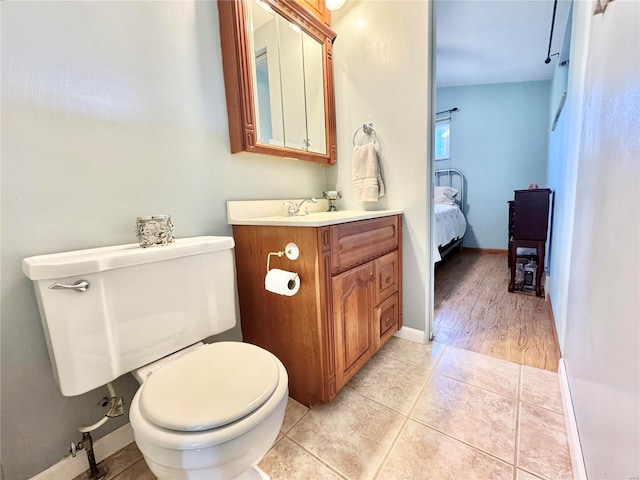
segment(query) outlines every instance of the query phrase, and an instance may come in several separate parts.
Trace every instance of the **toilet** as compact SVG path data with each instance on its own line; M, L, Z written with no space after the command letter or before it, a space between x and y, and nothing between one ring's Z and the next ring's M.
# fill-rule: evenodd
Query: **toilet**
M129 415L135 441L151 471L161 480L268 479L256 466L273 444L281 427L288 398L288 376L283 364L271 353L254 345L238 342L202 343L206 338L233 328L237 322L233 238L208 236L180 239L169 245L147 248L134 244L31 257L23 260L23 271L33 281L55 379L66 396L78 395L107 384L123 374L132 373L141 385L131 403Z

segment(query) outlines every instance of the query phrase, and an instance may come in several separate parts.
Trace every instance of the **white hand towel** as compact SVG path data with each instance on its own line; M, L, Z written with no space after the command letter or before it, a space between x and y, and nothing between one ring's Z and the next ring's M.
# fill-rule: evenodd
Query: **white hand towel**
M352 172L355 196L356 201L377 201L385 192L384 185L380 171L375 145L372 143L364 145L358 145L354 146L352 162Z

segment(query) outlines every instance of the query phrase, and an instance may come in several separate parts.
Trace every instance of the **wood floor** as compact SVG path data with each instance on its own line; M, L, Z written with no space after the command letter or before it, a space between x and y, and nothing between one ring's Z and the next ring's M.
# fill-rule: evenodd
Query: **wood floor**
M543 298L520 293L509 293L507 289L509 274L506 254L493 254L474 252L454 253L435 267L435 285L434 340L441 343L511 361L517 363L556 372L560 355L557 337L549 303Z

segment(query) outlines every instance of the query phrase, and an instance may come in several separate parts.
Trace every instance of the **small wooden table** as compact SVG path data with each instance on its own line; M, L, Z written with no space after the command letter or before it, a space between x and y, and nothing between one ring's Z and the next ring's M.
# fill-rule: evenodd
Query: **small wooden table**
M544 269L545 254L549 217L550 196L552 192L550 189L533 189L529 190L514 190L514 202L509 204L509 265L511 274L508 288L510 292L514 291L518 248L535 248L538 263L536 270L536 296L544 296L544 289L542 283L542 277Z

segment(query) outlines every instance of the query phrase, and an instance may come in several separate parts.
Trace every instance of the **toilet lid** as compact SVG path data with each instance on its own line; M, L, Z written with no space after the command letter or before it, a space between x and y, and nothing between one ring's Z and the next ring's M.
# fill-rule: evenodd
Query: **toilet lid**
M160 427L180 431L198 431L212 429L226 425L247 415L259 408L273 393L279 381L279 369L274 356L262 348L249 344L237 342L222 342L207 345L172 362L163 366L152 374L141 387L140 398L140 412L151 422Z

